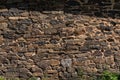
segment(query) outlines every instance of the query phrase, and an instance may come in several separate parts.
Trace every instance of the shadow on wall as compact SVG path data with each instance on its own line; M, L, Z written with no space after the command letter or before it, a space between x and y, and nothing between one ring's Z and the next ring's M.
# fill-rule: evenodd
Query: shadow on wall
M2 0L0 3L0 8L8 8L8 9L12 8L16 8L21 10L36 11L41 11L39 12L46 11L61 11L61 10L65 12L65 13L80 14L92 16L105 17L120 18L120 0L48 0L50 1L44 0Z

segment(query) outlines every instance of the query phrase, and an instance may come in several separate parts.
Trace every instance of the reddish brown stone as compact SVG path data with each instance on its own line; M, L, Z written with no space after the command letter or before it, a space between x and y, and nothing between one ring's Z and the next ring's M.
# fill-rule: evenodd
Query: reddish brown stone
M55 66L60 65L60 61L58 60L50 60L50 64L53 66Z

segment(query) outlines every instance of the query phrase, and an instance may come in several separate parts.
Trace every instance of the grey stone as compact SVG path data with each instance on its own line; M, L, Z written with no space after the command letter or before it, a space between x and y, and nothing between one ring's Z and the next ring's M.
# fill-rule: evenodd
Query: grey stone
M90 50L91 49L100 50L102 48L98 45L89 45Z
M61 65L64 67L71 67L72 65L72 59L62 59L61 61Z
M56 25L60 23L58 20L51 20L50 23L52 25Z
M82 46L81 48L80 46L80 51L85 53L86 52L90 51L90 49L86 46Z
M20 37L20 35L16 35L14 31L6 31L2 33L3 37L7 39L15 39Z
M113 53L113 51L111 50L107 50L104 52L104 56L107 56L105 57L112 55Z
M49 28L51 29L45 29L44 32L46 35L50 35L57 34L57 30L53 28Z

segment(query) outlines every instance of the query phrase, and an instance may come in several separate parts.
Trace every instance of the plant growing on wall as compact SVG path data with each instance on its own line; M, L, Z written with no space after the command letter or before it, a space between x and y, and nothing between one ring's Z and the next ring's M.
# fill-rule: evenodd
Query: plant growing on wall
M120 75L116 73L112 73L108 71L104 71L102 76L102 80L119 80Z

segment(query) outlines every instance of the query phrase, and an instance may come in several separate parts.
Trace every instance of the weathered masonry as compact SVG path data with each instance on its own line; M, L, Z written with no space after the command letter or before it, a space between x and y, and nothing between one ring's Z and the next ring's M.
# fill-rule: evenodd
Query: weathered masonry
M38 80L45 80L43 79L52 80L91 80L96 79L100 76L103 71L108 70L112 72L120 73L120 33L119 4L119 0L112 2L108 0L100 1L102 0L90 0L92 1L86 0L84 3L84 0L80 0L75 1L71 0L60 2L65 5L58 5L56 7L54 2L47 2L40 0L12 0L6 0L0 3L0 9L0 76L4 76L8 78L19 78L23 80L27 80L29 78L34 76L38 78ZM48 6L40 2L41 1L47 4L50 3ZM57 5L59 1L56 0ZM95 15L98 16L100 17L95 17ZM51 6L52 3L54 7Z

